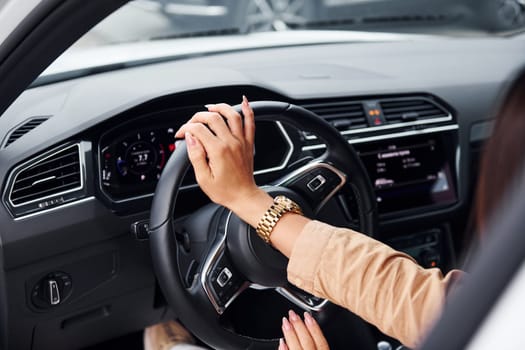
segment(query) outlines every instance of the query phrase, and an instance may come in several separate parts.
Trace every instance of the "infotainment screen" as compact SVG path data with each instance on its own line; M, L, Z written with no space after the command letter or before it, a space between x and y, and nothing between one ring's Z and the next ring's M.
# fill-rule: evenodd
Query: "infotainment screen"
M419 136L410 138L386 140L378 143L355 146L367 170L376 194L379 212L384 213L437 204L451 203L456 201L456 193L451 170L451 160L443 144L443 140L438 137Z

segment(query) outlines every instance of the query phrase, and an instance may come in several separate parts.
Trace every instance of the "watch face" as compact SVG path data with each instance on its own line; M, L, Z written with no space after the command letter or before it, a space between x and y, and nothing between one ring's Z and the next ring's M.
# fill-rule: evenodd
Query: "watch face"
M301 210L298 204L297 204L292 200L287 197L280 195L275 198L275 202L276 202L284 206L285 209L290 210Z

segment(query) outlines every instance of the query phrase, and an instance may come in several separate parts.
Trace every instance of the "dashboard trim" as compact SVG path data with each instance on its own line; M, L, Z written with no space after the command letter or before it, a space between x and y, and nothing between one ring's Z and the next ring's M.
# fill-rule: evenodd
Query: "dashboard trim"
M339 132L343 135L347 135L372 132L393 129L406 127L411 126L439 123L450 121L454 118L447 108L438 102L432 99L426 97L418 96L412 97L388 98L384 98L377 100L380 102L401 101L406 100L423 100L435 105L444 111L446 111L447 116L443 117L431 118L419 120L408 122L400 122L396 123L377 126L370 126L363 128L346 130ZM318 138L314 135L305 135L306 140L315 140ZM367 102L372 101L370 100L359 101L364 104Z
M90 197L86 197L70 202L66 203L62 205L39 211L17 217L14 218L14 221L20 221L33 218L51 212L78 205L92 201L96 200L96 196L88 196Z
M288 146L288 151L285 157L285 158L281 164L275 167L254 171L254 175L256 175L268 173L282 170L286 168L295 148L293 142L284 128L281 122L277 121L275 121L275 123L285 139L289 147Z
M383 135L373 136L356 139L347 140L349 144L356 144L375 141L384 140L401 137L412 136L424 134L433 133L451 130L455 130L459 129L459 125L456 124L452 125L448 125L430 128L418 130L414 130L395 133ZM317 150L326 148L325 144L319 144L315 145L311 145L302 147L302 151L306 151Z

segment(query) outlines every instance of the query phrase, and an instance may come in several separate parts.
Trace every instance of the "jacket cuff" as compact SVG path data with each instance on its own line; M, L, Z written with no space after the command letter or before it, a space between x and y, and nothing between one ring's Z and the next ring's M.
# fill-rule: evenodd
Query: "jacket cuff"
M295 243L288 263L287 272L289 282L302 289L311 293L314 293L314 280L319 268L326 247L333 233L332 227L318 221L311 221L306 224Z

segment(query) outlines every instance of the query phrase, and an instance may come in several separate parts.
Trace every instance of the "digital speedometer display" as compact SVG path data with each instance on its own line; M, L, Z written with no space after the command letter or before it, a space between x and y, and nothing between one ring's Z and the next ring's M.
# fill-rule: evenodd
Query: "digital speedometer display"
M104 189L115 198L123 198L146 192L152 192L170 155L175 150L174 137L175 129L170 127L152 129L141 129L122 136L100 149L101 177L101 182Z
M196 110L188 108L186 109L168 110L151 114L120 124L101 135L98 144L99 181L102 192L114 201L126 201L141 198L152 194L170 157L176 148L174 136L178 129ZM282 126L273 122L263 121L257 123L257 133L265 137L257 137L255 141L254 168L256 174L269 179L286 166L293 149L288 135ZM189 188L197 184L191 167L182 182L182 186Z

